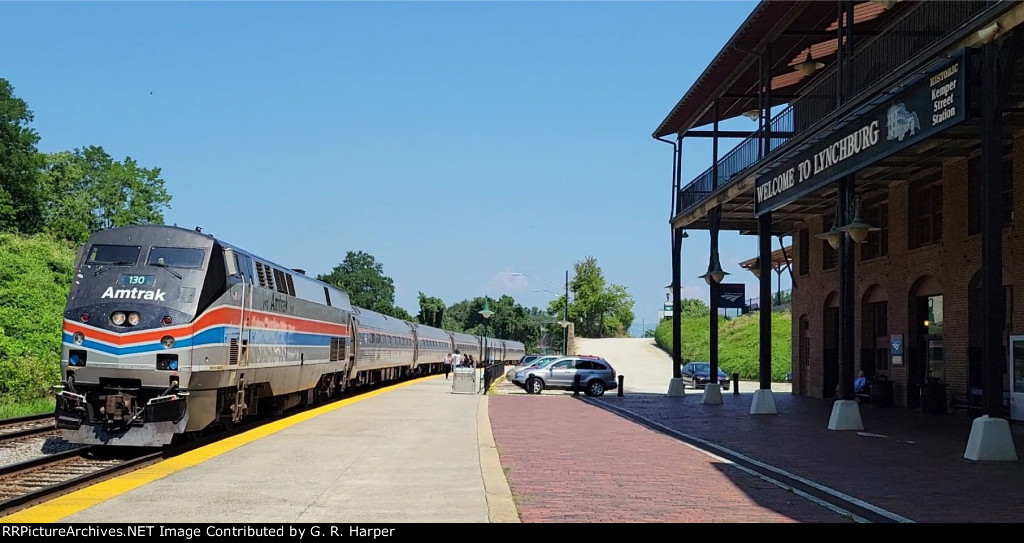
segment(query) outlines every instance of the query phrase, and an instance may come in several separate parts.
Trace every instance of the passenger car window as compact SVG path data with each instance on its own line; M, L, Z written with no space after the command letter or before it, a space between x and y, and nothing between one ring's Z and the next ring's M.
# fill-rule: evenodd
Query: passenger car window
M578 360L575 366L577 370L585 370L593 369L593 362L586 360Z
M568 360L564 361L561 361L553 365L551 369L566 369L571 368L573 364L573 360Z
M605 371L608 370L608 367L598 362L593 362L593 369L601 371Z

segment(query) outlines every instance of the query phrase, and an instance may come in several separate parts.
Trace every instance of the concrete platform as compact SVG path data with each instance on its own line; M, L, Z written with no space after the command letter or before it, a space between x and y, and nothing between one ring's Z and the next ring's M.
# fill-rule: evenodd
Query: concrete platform
M438 376L384 389L278 422L6 517L4 522L116 522L121 523L172 522L286 522L405 523L418 522L475 523L520 521L491 437L486 395L451 394L451 382Z

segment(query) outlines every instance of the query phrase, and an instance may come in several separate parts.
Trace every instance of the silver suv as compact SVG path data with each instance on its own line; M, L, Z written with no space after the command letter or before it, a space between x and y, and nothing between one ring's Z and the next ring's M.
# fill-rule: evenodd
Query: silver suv
M613 390L617 388L617 378L615 370L605 359L594 356L579 355L563 357L549 364L527 368L516 374L514 382L521 385L529 394L540 394L544 389L572 390L576 376L579 375L581 388L587 396L596 397L602 396L606 390Z

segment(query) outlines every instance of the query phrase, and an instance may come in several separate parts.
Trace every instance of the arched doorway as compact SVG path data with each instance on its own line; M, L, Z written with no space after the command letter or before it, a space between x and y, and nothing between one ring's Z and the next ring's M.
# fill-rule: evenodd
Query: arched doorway
M909 316L907 346L907 407L912 408L920 408L921 385L930 379L943 384L946 378L942 328L943 324L943 301L942 288L938 281L930 276L921 276L911 287L908 298L909 304Z
M809 320L806 314L802 314L799 319L798 330L798 342L799 350L797 371L798 393L803 396L808 394L808 380L810 365L810 349L809 326Z
M839 378L839 370L838 366L839 360L839 327L840 323L839 302L838 292L833 291L826 298L823 310L823 348L822 359L823 363L822 398L828 399L836 397Z

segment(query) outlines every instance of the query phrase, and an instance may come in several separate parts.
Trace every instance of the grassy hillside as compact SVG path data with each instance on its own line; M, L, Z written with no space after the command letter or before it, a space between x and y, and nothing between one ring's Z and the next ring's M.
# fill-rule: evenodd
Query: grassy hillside
M43 236L28 236L0 233L0 404L44 397L50 394L52 386L60 382L59 367L63 311L72 278L75 249L72 245Z
M759 327L759 317L756 313L728 319L720 316L719 327L719 365L727 374L739 373L742 379L758 379ZM791 368L791 317L789 313L772 313L772 381L782 381ZM681 321L682 353L684 361L709 360L709 317L698 318L683 317ZM671 319L660 322L655 331L655 337L658 345L670 353L672 348Z

